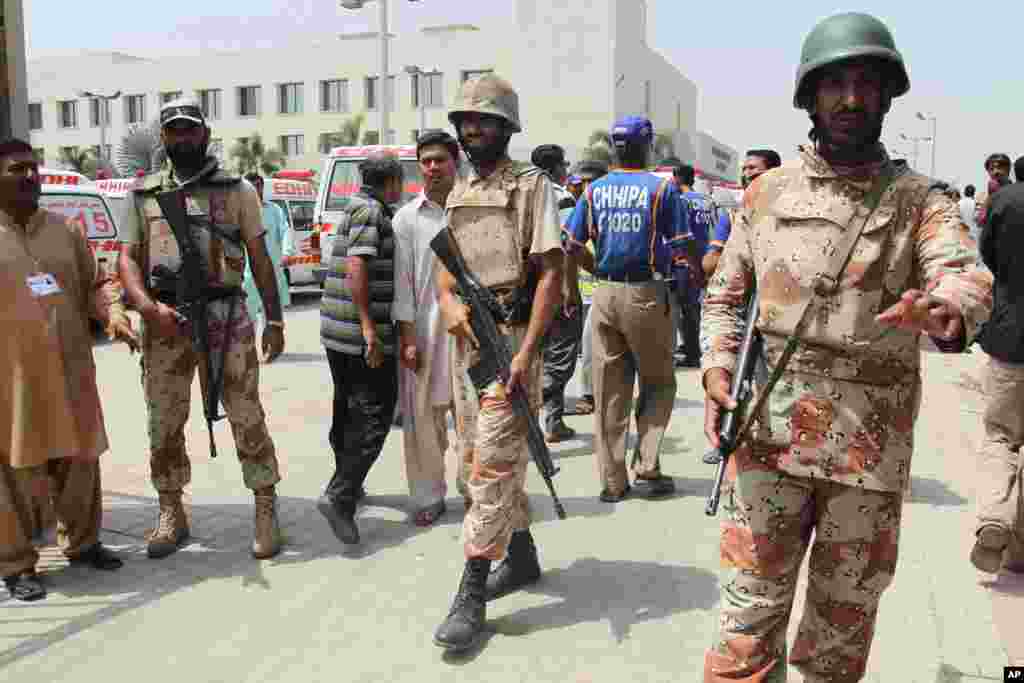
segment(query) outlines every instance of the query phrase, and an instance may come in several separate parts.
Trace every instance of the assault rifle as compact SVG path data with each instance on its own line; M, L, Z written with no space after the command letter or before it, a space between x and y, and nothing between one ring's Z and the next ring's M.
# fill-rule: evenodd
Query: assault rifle
M193 347L205 371L201 387L204 391L203 401L204 413L208 428L211 456L216 458L217 454L212 425L226 416L218 414L224 378L224 369L235 309L238 298L233 288L209 286L207 270L191 229L186 207L186 194L184 189L179 189L157 193L155 198L175 237L181 256L181 269L175 274L162 265L154 268L154 277L176 282L176 309L190 324ZM209 343L209 303L230 296L231 301L219 362L214 364Z
M762 338L756 327L759 305L759 293L755 290L748 303L748 308L743 330L743 338L739 349L737 365L733 374L730 396L736 404L736 408L732 410L723 408L719 426L719 446L706 454L703 459L704 463L717 466L714 484L706 502L705 513L709 516L716 516L719 505L722 485L729 459L742 444L747 435L751 418L747 417L746 428L741 434L741 422L753 393L754 371L761 352Z
M460 252L448 230L443 230L430 242L430 247L455 279L462 299L470 307L470 325L480 345L480 361L467 371L477 391L482 391L496 380L507 382L512 358L512 353L505 339L498 330L497 319L505 320L505 311L493 293L485 287L470 273ZM565 520L566 514L552 483L552 478L560 471L554 466L550 453L539 426L531 410L526 396L520 385L509 397L516 417L527 425L527 443L530 454L549 490L557 516Z

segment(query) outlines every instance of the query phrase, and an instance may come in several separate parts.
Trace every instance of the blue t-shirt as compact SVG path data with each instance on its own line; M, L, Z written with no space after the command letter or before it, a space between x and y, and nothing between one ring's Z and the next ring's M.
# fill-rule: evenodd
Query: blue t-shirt
M688 217L678 189L674 184L646 171L615 170L593 183L586 194L582 196L568 222L567 231L572 241L581 246L593 238L595 245L595 265L598 276L618 277L648 273L653 263L655 271L666 275L671 264L671 252L680 249L689 232Z
M698 245L698 252L701 256L706 252L710 236L717 222L716 218L716 207L711 198L702 193L691 191L682 195L686 203L689 216L689 239L695 240Z
M722 249L731 234L731 220L729 211L720 211L719 219L712 235L712 237L708 247Z

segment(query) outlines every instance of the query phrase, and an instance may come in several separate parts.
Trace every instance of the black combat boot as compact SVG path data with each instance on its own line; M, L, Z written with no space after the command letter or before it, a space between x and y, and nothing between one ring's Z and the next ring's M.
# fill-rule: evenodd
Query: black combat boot
M521 530L512 534L505 559L488 576L486 586L486 596L488 601L497 599L539 580L541 572L536 549L530 530Z
M467 560L458 591L455 597L450 611L446 619L438 628L434 636L434 644L452 652L460 652L473 648L479 641L483 634L486 618L486 609L485 592L491 561L484 558L473 558Z

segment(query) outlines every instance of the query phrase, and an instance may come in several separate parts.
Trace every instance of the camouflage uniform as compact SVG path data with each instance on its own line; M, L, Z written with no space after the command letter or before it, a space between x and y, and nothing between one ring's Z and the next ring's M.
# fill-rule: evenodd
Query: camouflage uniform
M809 681L857 681L863 676L874 630L879 599L895 572L903 489L910 472L914 425L920 401L919 335L877 324L874 316L898 301L903 292L917 287L956 304L962 312L968 344L990 311L991 278L975 266L975 254L955 203L939 191L929 192L929 178L902 168L896 175L864 230L836 293L823 301L751 433L751 443L730 462L723 492L721 635L706 657L705 680L785 681L786 632L800 565L811 543L807 606L790 659ZM799 158L759 177L746 193L744 206L706 293L702 330L703 368L734 368L740 321L737 313L755 279L762 298L758 326L764 338L766 368L774 366L807 301L815 279L844 227L867 216L863 201L888 158L855 175L832 168L813 149L801 148ZM768 372L763 367L755 387L763 386Z
M467 557L485 557L496 561L503 557L512 533L529 527L529 508L524 486L529 456L526 443L526 426L516 420L502 383L496 382L478 394L467 374L468 368L476 363L477 353L463 343L455 344L453 378L459 451L463 462L470 470L466 483L473 503L464 521L464 542ZM523 256L561 249L557 211L552 184L540 170L527 164L505 161L487 178L479 178L474 171L458 179L447 201L449 224L471 271L485 284L501 295L509 295L525 280L529 264ZM542 357L532 360L526 381L531 408L539 414L542 397ZM526 336L526 319L519 323L500 327L514 355Z
M254 327L243 301L236 297L215 301L208 307L209 347L213 362L218 362L225 343L228 347L224 362L223 403L231 426L246 487L256 490L276 485L280 478L274 445L268 433L258 391L259 360L255 344ZM206 360L198 358L188 337L157 338L145 333L142 380L148 411L151 476L154 487L159 492L178 492L191 481L191 470L185 447L184 427L189 415L191 388L197 365L205 366ZM251 187L218 171L189 191L188 214L199 221L211 220L219 228L247 240L263 233L259 200ZM135 195L136 208L142 229L141 240L146 275L160 264L176 272L181 260L177 243L153 195L157 192L173 189L179 185L171 172L149 175ZM245 263L244 249L204 229L194 229L194 235L214 282L227 286L241 286ZM226 324L233 309L231 325ZM205 385L206 372L200 374ZM164 295L165 303L174 303Z

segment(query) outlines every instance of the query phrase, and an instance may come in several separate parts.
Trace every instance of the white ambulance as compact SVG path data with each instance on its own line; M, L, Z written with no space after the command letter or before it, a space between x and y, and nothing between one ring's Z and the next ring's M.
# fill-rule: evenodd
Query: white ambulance
M271 178L264 180L264 199L280 206L285 213L292 231L295 250L295 254L284 258L285 273L290 286L316 284L314 272L320 256L312 250L313 220L316 197L316 189L311 181L313 173L305 171L279 171Z
M350 198L361 188L361 179L358 168L359 163L373 154L385 153L397 157L404 171L404 185L402 198L394 208L398 208L417 196L422 191L423 180L417 160L415 146L350 146L334 148L325 160L321 176L321 183L317 199L313 232L310 242L311 255L315 251L316 257L315 278L322 287L337 225Z
M99 270L106 276L118 283L117 259L120 249L119 236L115 215L108 202L95 183L82 174L71 171L40 168L42 188L40 207L62 214L78 227L87 240L97 259Z

